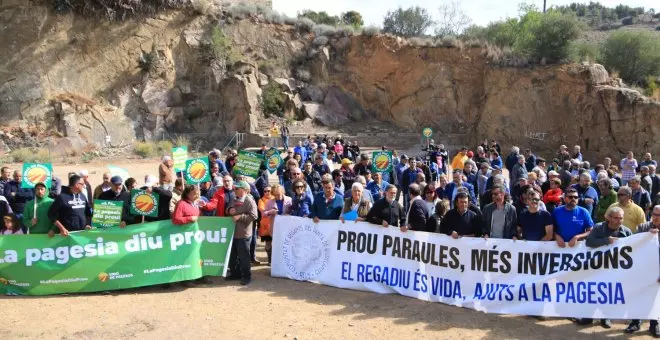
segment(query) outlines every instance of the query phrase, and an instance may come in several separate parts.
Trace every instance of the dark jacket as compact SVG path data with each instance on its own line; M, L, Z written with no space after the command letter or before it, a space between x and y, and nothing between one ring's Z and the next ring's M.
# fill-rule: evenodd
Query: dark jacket
M366 221L373 224L382 225L383 221L387 221L390 226L399 227L405 223L405 213L399 202L395 201L390 203L384 198L376 201L366 217Z
M77 231L84 230L86 225L90 225L92 213L90 204L82 193L74 194L66 193L63 191L55 200L51 206L48 213L49 218L54 221L58 220L68 231Z
M512 239L516 235L517 221L517 217L516 208L512 205L505 202L504 207L505 216L505 220L503 234L503 239ZM497 209L497 205L494 203L490 203L483 208L483 234L491 236L492 226L492 216L493 212Z
M423 199L416 199L410 203L410 210L408 214L408 229L416 231L426 231L426 227L428 218L428 209Z
M163 189L159 187L152 187L153 192L159 195L158 206L158 217L145 217L145 221L148 222L166 220L170 219L170 214L169 209L170 201L172 198L172 192L168 190ZM142 187L141 190L146 190L146 187Z
M423 173L423 171L418 167L417 167L413 170L412 168L408 168L403 172L401 181L402 189L403 193L407 194L408 193L409 185L413 184L414 183L418 173Z
M512 171L513 167L518 163L518 154L514 153L512 153L508 155L505 160L505 167L510 171Z
M312 169L310 173L304 172L303 173L304 176L308 186L311 190L313 194L314 195L315 195L322 191L322 186L321 182L322 180L320 174L316 171Z
M473 210L467 210L462 216L457 209L451 209L445 216L441 224L441 232L447 235L451 235L455 231L461 236L468 235L481 236L482 230L479 216Z
M15 214L22 214L26 203L29 201L34 199L34 190L29 188L21 188L21 182L11 181L7 182L4 186L4 195L8 201L12 209Z
M99 200L114 201L123 201L122 212L122 220L128 225L132 224L137 223L137 217L130 214L130 202L131 196L129 192L123 189L118 195L114 190L109 190L102 193L98 198ZM168 211L169 209L169 203L168 205Z
M627 237L632 235L632 231L627 227L622 225L616 230L611 230L608 226L608 222L602 222L595 225L588 236L587 236L585 244L589 247L593 248L603 246L609 244L609 237L615 237L620 238Z

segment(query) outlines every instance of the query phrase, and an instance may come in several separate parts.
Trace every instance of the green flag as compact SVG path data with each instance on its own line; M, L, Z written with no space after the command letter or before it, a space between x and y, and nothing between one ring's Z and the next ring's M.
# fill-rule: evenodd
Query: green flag
M210 171L208 159L204 157L200 157L202 158L188 159L185 164L185 179L187 184L198 184L210 181Z
M149 193L149 192L145 190L141 190L133 189L131 192L130 209L130 213L135 215L153 217L157 217L158 215L159 195L154 192Z
M52 181L52 163L23 163L22 174L21 188L34 188L37 183L44 183L47 189L50 190Z
M50 238L46 235L12 235L0 237L0 294L19 295L42 295L104 291L129 288L195 279L205 276L225 276L228 262L228 251L234 232L234 224L231 218L201 217L197 222L182 226L174 226L170 220L128 226L124 229L116 228L73 233L66 237L58 236Z
M254 178L258 177L261 164L263 160L262 155L244 150L240 150L238 154L238 159L236 164L234 167L234 173L243 175L249 177Z
M392 171L392 159L393 155L392 151L374 151L372 155L372 172L384 173Z
M267 150L265 154L266 166L268 170L271 174L276 172L282 163L282 159L280 153L276 148L272 147L271 149ZM258 172L257 175L258 177Z
M433 135L433 129L429 127L427 127L422 130L422 137L424 137L426 139L430 139Z
M123 201L114 201L98 200L94 200L94 211L92 219L92 226L98 228L105 228L118 227L121 222L123 206Z
M174 171L177 172L181 171L185 171L186 167L186 161L188 157L188 146L180 146L172 148L172 156Z

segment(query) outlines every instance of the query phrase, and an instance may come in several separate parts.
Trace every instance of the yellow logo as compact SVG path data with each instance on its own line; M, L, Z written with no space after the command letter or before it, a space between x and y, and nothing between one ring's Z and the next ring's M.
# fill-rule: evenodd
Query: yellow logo
M196 162L190 165L189 171L190 177L194 179L195 180L200 180L204 178L206 174L207 168L207 167L204 163L200 162Z
M9 282L6 278L2 277L0 277L0 284L7 285L9 284Z
M109 275L107 273L103 272L102 272L98 275L98 279L102 282L106 282L109 278Z
M374 161L376 169L387 169L389 165L390 161L388 156L385 154L379 154Z
M136 209L137 209L145 213L149 213L153 210L154 206L154 200L152 196L145 193L136 196L134 202Z
M42 182L45 182L48 176L47 170L41 167L34 167L30 169L26 172L26 177L29 181L30 182L34 184Z

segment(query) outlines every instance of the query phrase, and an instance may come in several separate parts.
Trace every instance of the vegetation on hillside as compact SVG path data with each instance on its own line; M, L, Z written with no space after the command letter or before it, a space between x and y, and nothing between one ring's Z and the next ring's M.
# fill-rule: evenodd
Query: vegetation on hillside
M572 3L568 5L560 6L553 6L552 9L563 13L572 13L590 26L590 27L603 29L616 28L619 26L633 23L633 19L640 15L645 13L644 7L632 7L621 4L615 7L607 7L598 2L591 2L589 3ZM653 13L653 9L650 9L651 13Z
M40 0L49 5L58 13L67 13L71 12L87 16L104 17L110 20L124 20L138 13L147 15L156 13L165 9L182 8L189 4L189 0Z

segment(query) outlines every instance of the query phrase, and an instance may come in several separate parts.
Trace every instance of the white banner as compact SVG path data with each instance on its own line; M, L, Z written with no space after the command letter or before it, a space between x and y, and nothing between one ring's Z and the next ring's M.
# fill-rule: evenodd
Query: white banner
M392 293L492 313L551 316L626 319L656 319L660 316L659 295L659 252L657 235L646 233L618 240L612 245L590 249L582 241L572 248L559 248L555 242L539 242L468 238L453 239L445 235L421 232L401 232L396 228L386 228L363 222L320 221L317 225L311 219L277 215L274 226L273 245L272 276L312 282L342 288L386 294Z

